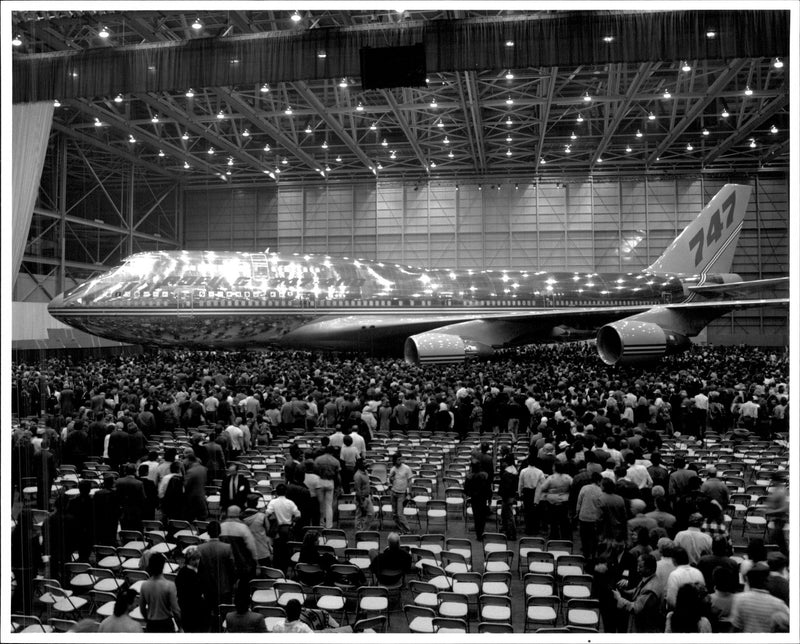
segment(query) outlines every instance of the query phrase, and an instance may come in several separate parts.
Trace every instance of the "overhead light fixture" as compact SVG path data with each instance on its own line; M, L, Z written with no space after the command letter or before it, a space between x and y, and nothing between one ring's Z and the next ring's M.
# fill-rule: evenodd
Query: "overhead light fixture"
M607 35L603 37L603 41L607 43L610 43L614 41L614 37L610 35Z
M378 170L382 170L383 168L382 164L379 162L378 161L377 168Z
M505 139L507 143L509 143L513 140L510 134Z
M357 104L356 111L362 112L364 109L363 104L360 102Z
M430 167L433 168L437 167L436 166L436 162L432 160L430 163Z
M339 87L342 88L347 88L348 86L348 82L346 78L342 78L340 82L339 83Z
M709 136L710 132L709 131L705 126L702 131L702 135L705 136Z
M643 136L642 131L637 129L636 135L634 135L638 138L642 138Z
M291 106L287 106L287 107L285 110L285 114L288 115L292 115L293 112Z
M324 140L321 146L322 149L328 149L328 145L326 140Z
M512 126L513 124L513 122L510 116L509 116L505 122L506 125L508 126Z
M513 80L514 76L514 75L511 70L508 70L505 75L505 78L508 80Z
M770 129L770 133L774 135L778 133L778 128L773 124Z
M53 105L55 109L56 108L60 107L61 105L60 101L58 99L54 99Z
M118 94L114 99L114 102L119 103L123 102L123 98L122 94Z
M12 40L12 46L17 47L21 46L22 42L20 34L16 34Z
M564 152L567 154L569 154L571 153L571 149L569 145L565 146Z
M547 163L546 159L543 156L540 160L540 163L543 165Z
M230 176L232 174L230 170L227 170L226 173L227 176Z
M388 143L386 139L384 138L381 143L381 144L383 147L387 147L388 145Z
M192 24L192 28L196 30L200 30L203 26L199 19L200 18L195 18L194 22Z
M694 149L691 143L687 143L686 148L687 151L692 151Z
M757 146L757 144L754 138L751 138L750 141L749 147L752 148L756 148Z
M188 98L193 98L195 94L194 93L192 88L190 88L185 92L185 96Z
M438 119L436 125L439 128L444 128L444 124L442 120L440 119Z
M394 160L395 158L396 160L396 154L395 150L392 150L390 154L390 159Z
M512 156L512 152L509 148L506 153L506 157L507 155L508 157Z
M159 122L159 118L157 114L156 114L151 118L151 122L153 123L157 123Z
M655 120L656 118L655 114L651 111L648 116L648 119L651 120Z
M329 165L327 163L325 167L325 172L331 172L331 169Z
M263 150L266 152L270 152L271 150L271 148L268 142L264 147Z
M454 154L451 149L447 156L451 159L454 158Z
M189 139L189 135L188 132L184 132L182 136L181 135L182 140L184 140L185 141Z
M99 118L97 117L94 118L94 123L95 127L101 127L102 125L102 124Z
M229 166L233 166L234 165L234 161L233 157L228 157L227 165Z
M103 39L107 39L110 35L110 33L107 27L103 26L98 33L98 36Z
M262 93L267 93L270 91L270 87L268 83L265 83L261 86L260 91Z
M632 149L630 145L627 145L626 150L625 148L626 153L628 153L632 152Z
M225 118L225 114L223 110L221 108L217 115L216 114L217 119L223 119Z
M514 103L513 99L509 96L505 101L507 105L511 105Z
M132 133L131 135L130 133L128 142L132 144L137 142L136 141L136 140Z
M598 163L602 163L603 162L603 158L602 157L598 157L597 161Z
M753 94L753 90L747 85L744 91L744 93L746 96L750 96Z
M681 65L681 68L683 72L687 72L691 71L691 67L688 62L689 61L683 61Z
M723 107L723 109L721 113L721 117L723 118L727 118L729 117L729 113L727 109L727 107Z
M304 131L306 134L310 134L312 133L312 129L310 125L310 123L308 123Z
M295 10L293 14L291 16L291 20L296 23L300 21L301 21L302 18L300 14Z
M447 145L451 142L450 141L448 137L449 136L445 136L443 140L443 142L446 146Z
M512 40L508 40L505 42L505 46L508 47L514 47L514 41Z
M282 165L288 165L288 159L285 157L283 157L282 162L281 160Z
M517 182L515 185L515 190L519 190L519 185Z
M438 104L436 98L434 98L430 103L430 107L433 109L437 109L438 108Z
M571 140L576 140L577 138L577 136L574 131L573 131L570 136Z
M242 136L246 138L250 136L249 128L248 130L247 128L242 132Z
M185 161L183 166L185 170L190 168L190 163L189 165L188 161Z
M477 187L479 191L482 191L482 185L478 185L478 187Z
M377 124L378 123L374 122L370 125L370 130L374 131L377 130Z
M576 120L577 123L582 123L584 120L581 113L578 113Z
M784 64L780 57L776 57L773 62L773 66L778 69L783 68Z
M671 94L668 89L665 89L663 94L663 98L665 99L669 99L671 98Z
M342 162L342 158L341 155L337 155L336 159L336 162L340 163Z
M165 152L164 154L163 150L159 149L158 156L163 158L164 156L165 158Z
M215 154L215 150L214 150L213 146L208 148L207 153L209 155L213 155Z
M280 168L276 166L275 171L274 169L275 174L279 174L281 173L281 169Z
M715 28L708 28L706 34L707 39L711 39L715 38L717 34Z
M583 101L585 102L589 102L592 101L592 98L587 90L583 97Z
M317 52L317 57L320 59L325 59L327 56L326 52L323 50L321 50Z

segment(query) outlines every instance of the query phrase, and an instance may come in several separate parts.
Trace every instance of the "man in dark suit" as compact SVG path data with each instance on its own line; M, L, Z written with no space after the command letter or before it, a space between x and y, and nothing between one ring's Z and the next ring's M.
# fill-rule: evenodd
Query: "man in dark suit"
M135 530L140 532L143 530L142 523L145 511L146 497L144 487L141 481L135 477L136 467L129 463L124 466L125 475L117 479L115 488L121 509L120 525L123 530Z
M114 488L115 480L113 476L109 475L104 478L102 488L95 493L92 498L95 519L94 524L94 544L117 546L117 526L120 516L120 506L116 492Z
M197 519L204 520L208 515L208 510L205 493L205 488L207 480L207 468L199 462L191 448L185 448L183 461L185 469L184 482L184 490L186 502L186 520L193 521Z
M232 504L241 507L246 507L247 498L251 491L249 482L246 477L238 472L238 464L233 463L228 466L228 473L223 482L220 492L220 504L222 509L226 511Z
M662 608L664 589L656 577L656 560L651 554L643 554L638 558L637 566L641 581L629 592L624 592L627 598L617 590L613 590L613 595L619 609L631 615L627 632L632 633L655 632L663 632L664 626L664 615Z
M235 578L235 564L231 545L220 541L221 525L216 521L210 521L207 530L210 539L197 547L200 558L198 573L206 601L214 617L211 621L213 625L219 625L218 612L220 603L231 603Z

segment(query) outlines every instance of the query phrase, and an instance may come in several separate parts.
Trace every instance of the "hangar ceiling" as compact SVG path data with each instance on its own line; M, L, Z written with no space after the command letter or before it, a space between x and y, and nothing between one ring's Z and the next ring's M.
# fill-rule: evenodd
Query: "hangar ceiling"
M363 90L359 76L336 76L196 87L176 87L93 96L55 97L54 133L68 137L80 152L112 167L121 160L136 165L141 172L185 185L223 181L230 185L269 181L281 183L389 179L414 181L437 180L493 180L655 172L748 172L789 168L789 61L771 56L733 57L703 58L429 71L425 87ZM549 18L558 12L526 11L335 11L286 9L255 11L12 12L12 29L20 44L14 47L16 61L22 62L72 53L143 51L158 44L200 40L218 42L274 35L345 30L406 29L439 21L461 21L487 25ZM614 33L607 33L605 48L623 47ZM698 34L701 40L725 39L727 34ZM496 47L512 49L521 43L503 42ZM234 67L239 62L234 58L223 62Z

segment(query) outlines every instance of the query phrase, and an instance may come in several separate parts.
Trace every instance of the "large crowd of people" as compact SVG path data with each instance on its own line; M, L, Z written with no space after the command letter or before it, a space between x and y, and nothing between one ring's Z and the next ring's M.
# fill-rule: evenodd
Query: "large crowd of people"
M124 546L130 534L146 534L136 568L148 574L137 595L123 584L110 614L98 622L101 631L205 631L264 631L265 618L253 611L252 582L276 570L291 579L300 563L315 567L321 584L331 584L340 555L317 547L320 529L339 527L337 498L355 493L356 531L384 528L387 549L375 548L354 586L376 584L408 590L408 578L421 571L402 539L413 530L405 511L418 473L407 462L406 446L433 441L448 448L435 485L445 487L447 460L469 446L461 484L470 511L462 519L481 541L494 521L509 544L531 535L572 542L585 561L604 632L676 632L779 631L788 629L788 354L770 349L698 346L646 368L608 367L588 344L567 344L502 352L490 360L424 367L390 359L289 352L205 352L162 350L86 360L59 355L37 364L12 364L12 475L16 526L12 542L15 614L37 613L37 576L69 589L76 563L99 567L100 546ZM332 613L309 603L286 605L276 633L343 628ZM748 541L733 532L734 521L744 535L748 510L734 496L750 487L748 504L763 510L764 529ZM280 472L261 488L246 463L253 456L280 463ZM383 521L376 481L386 489L388 527ZM180 539L180 526L189 524L202 541ZM153 521L161 521L163 537L153 537ZM138 601L139 620L127 615Z

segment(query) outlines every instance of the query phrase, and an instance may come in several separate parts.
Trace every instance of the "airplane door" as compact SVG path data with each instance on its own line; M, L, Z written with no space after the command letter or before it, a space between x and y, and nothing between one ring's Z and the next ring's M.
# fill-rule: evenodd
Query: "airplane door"
M176 290L177 306L177 315L179 316L191 315L193 312L193 291L189 289Z

